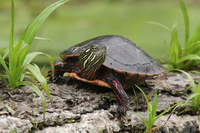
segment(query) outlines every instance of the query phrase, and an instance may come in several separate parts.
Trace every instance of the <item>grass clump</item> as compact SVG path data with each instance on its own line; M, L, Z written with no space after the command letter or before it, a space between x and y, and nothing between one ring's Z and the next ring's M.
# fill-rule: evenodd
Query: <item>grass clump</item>
M135 112L133 112L141 118L144 123L146 127L145 131L144 131L145 133L150 132L151 132L152 129L153 131L152 127L155 121L163 115L179 104L181 103L178 103L174 105L157 116L156 117L157 102L157 91L155 90L154 98L153 102L153 106L149 101L147 96L136 84L136 86L142 93L144 98L145 98L147 105L147 121L141 116L137 113Z
M186 7L182 0L178 0L179 2L180 8L181 8L184 19L185 27L185 43L182 47L182 44L181 46L178 39L177 24L177 20L175 20L173 25L172 30L166 26L162 24L154 22L150 22L150 23L158 25L162 27L168 31L171 35L171 41L169 49L168 47L168 52L171 65L165 65L170 69L190 69L191 67L195 67L196 65L200 63L200 22L193 33L191 37L190 38L189 31L189 19ZM166 41L165 44L166 46Z
M28 53L28 52L35 37L39 29L42 24L51 13L52 11L61 5L68 1L69 0L60 0L54 3L45 9L32 21L29 24L23 33L21 37L18 42L14 45L14 29L15 15L14 4L14 0L11 0L11 24L10 37L8 49L9 49L7 53L3 56L0 54L0 65L2 65L4 69L6 74L4 75L0 74L0 76L3 80L4 81L6 86L9 90L13 90L21 85L26 85L31 87L36 93L38 95L42 98L43 104L43 112L45 115L45 108L46 106L45 99L41 91L33 83L28 81L24 81L25 76L26 77L31 78L32 76L39 81L42 87L46 93L49 99L52 101L49 90L46 80L41 73L39 67L35 64L31 64L32 59L38 55L46 55L49 59L52 69L53 72L54 70L53 63L53 59L47 54L40 52L34 52ZM7 66L5 59L8 56L9 61ZM0 52L1 53L8 48L2 48ZM6 79L8 79L8 83L7 81Z
M192 89L192 93L193 92L186 100L182 105L183 106L185 106L190 107L185 111L190 111L194 114L195 114L199 115L200 113L200 79L199 81L197 85L196 85L194 80L189 73L186 72L182 70L177 70L177 69L175 70L183 73L187 76L191 83L191 87L190 85L186 90L186 93L188 89ZM196 71L190 71L192 72L200 74L200 72Z

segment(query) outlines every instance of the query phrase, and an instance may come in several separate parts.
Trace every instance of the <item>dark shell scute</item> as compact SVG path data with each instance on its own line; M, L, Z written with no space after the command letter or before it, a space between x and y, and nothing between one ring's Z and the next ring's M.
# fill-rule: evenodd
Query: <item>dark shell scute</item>
M117 70L124 71L131 73L146 74L156 74L164 71L164 68L159 64L145 52L135 44L131 41L121 36L107 36L107 38L106 39L102 39L101 44L103 44L107 46L107 52L106 59L104 63L107 67Z

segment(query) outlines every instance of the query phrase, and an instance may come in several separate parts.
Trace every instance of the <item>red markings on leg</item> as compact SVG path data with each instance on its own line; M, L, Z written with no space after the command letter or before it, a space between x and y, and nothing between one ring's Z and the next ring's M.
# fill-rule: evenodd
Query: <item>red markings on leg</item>
M113 82L116 84L114 86L118 92L117 94L115 91L116 90L113 90L121 104L122 106L122 102L118 94L120 94L120 91L117 85L117 83L114 79Z
M92 84L104 87L111 88L110 85L109 85L105 82L101 80L97 79L93 80L89 80L82 78L81 77L76 74L78 73L69 73L68 76L72 78L76 79L80 81Z

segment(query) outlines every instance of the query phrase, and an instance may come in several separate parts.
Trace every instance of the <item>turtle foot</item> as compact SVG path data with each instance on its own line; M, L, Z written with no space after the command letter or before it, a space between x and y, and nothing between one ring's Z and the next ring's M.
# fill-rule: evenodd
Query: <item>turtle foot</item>
M122 105L118 107L118 110L119 114L123 115L126 114L126 111L129 110L130 105L128 100L127 104Z

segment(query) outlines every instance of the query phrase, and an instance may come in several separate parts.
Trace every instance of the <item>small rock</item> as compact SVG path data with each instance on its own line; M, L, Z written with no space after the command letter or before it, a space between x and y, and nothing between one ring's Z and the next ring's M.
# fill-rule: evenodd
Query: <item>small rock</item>
M26 133L30 132L32 127L33 127L29 120L24 120L17 118L9 116L0 116L0 131L4 133L10 133L12 131L16 131L18 133Z
M6 107L7 111L13 115L14 115L15 112L9 105L5 104L5 109Z
M4 109L4 104L2 103L0 103L0 111Z

